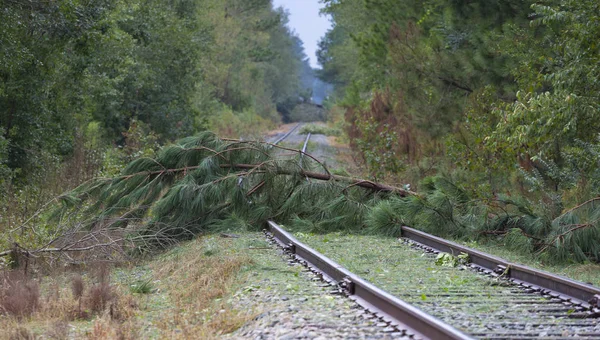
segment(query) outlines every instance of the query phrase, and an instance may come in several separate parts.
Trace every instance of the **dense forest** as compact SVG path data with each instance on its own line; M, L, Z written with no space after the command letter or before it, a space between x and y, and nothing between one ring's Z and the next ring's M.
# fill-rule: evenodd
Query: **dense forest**
M319 60L323 67L319 77L336 85L335 111L340 121L342 117L353 147L360 155L373 177L411 186L430 197L417 207L396 207L395 211L407 209L403 214L393 213L397 219L411 220L421 227L462 236L485 233L512 236L511 244L543 250L576 244L570 251L577 259L600 258L600 236L598 198L600 192L600 5L598 1L550 0L539 1L487 0L463 1L323 0L325 13L331 15L334 26L320 42ZM423 203L438 210L433 216L426 214L416 221L413 217L423 210Z
M0 225L13 226L37 209L44 201L97 175L112 175L136 156L153 154L159 146L199 131L212 130L223 136L258 136L268 128L288 119L299 98L309 99L316 79L304 53L301 40L287 27L287 13L272 6L271 0L187 0L161 1L83 0L33 1L5 0L0 11Z

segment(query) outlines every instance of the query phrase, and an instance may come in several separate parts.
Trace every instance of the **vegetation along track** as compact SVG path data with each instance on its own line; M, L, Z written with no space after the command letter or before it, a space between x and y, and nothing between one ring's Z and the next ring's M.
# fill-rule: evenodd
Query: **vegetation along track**
M359 294L357 301L365 300L362 285L367 284L361 279L339 267L344 266L391 294L378 298L366 293L366 304L380 316L394 316L400 329L409 329L408 334L432 338L465 338L472 337L486 339L549 339L600 338L600 325L597 318L599 309L576 298L556 293L519 280L509 279L510 266L500 274L476 264L460 264L457 257L450 256L409 240L402 244L391 238L347 236L335 234L317 236L298 233L300 239L340 264L317 258L304 243L291 240L271 223L269 228L290 251L319 269L334 283L346 287L345 292ZM558 282L562 285L587 285L546 274L545 280ZM389 305L399 302L405 310L399 312ZM448 334L439 333L435 334L427 333L432 327L438 327L437 331L448 331ZM544 273L521 266L518 270L527 270L531 273ZM415 312L416 308L430 315L426 316ZM408 302L415 310L405 307ZM459 331L453 331L448 325L455 327Z

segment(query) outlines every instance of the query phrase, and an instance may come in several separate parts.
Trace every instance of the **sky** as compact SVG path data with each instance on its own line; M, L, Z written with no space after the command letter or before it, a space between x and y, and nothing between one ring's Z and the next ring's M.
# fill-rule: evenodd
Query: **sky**
M319 3L319 0L273 0L274 8L283 7L289 11L290 15L288 26L298 35L303 42L306 55L310 58L310 63L313 68L320 68L317 61L316 52L318 47L318 43L321 38L331 26L328 18L324 16L319 16L319 10L323 5Z

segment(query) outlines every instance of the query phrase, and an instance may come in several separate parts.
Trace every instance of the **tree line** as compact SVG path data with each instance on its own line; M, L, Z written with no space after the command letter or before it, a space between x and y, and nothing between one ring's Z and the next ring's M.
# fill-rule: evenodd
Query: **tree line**
M99 138L106 144L125 145L125 133L135 121L144 125L162 141L171 140L210 128L224 130L252 125L267 125L281 120L280 112L289 112L302 90L300 79L303 65L307 63L300 40L287 27L287 14L280 9L274 9L270 0L226 0L128 1L112 0L90 1L63 0L57 1L33 1L5 0L0 15L0 165L4 179L18 171L28 173L36 167L43 167L42 155L61 157L72 155L78 143Z
M500 0L451 1L447 0L407 1L381 0L324 0L324 12L331 16L334 26L319 43L320 78L336 85L336 110L341 114L353 147L360 155L372 176L411 185L413 189L431 194L428 204L439 211L422 223L463 236L471 234L506 235L512 230L538 249L559 248L569 242L576 245L567 252L580 259L598 258L597 242L600 236L596 199L600 194L600 74L600 4L596 1L554 0L532 1ZM472 219L478 215L480 228L469 228L456 221ZM446 191L432 183L453 182ZM515 216L493 223L497 216ZM406 213L414 217L417 210Z

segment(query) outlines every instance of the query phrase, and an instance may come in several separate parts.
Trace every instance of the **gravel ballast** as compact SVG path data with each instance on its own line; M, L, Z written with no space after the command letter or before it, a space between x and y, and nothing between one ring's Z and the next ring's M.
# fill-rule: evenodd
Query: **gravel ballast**
M584 314L575 306L569 305L558 299L543 296L501 279L481 275L461 265L456 267L437 265L435 255L425 254L419 249L415 249L392 238L369 236L356 236L336 234L318 235L296 233L296 237L353 272L392 294L424 311L473 336L484 338L600 338L600 324L597 319L587 319L573 318Z
M280 249L266 243L263 234L243 234L246 244L261 244L261 247L252 247L254 266L246 281L247 285L241 288L230 300L240 310L254 310L258 315L250 322L227 337L245 339L403 339L402 334L377 321L370 315L366 314L352 301L340 295L332 294L333 288L320 280L314 275L298 264L289 260Z

